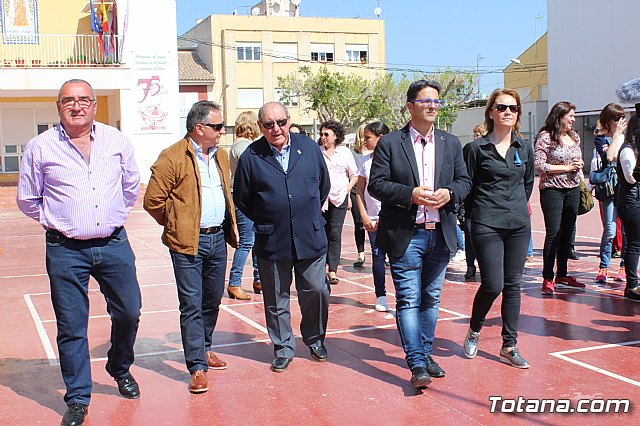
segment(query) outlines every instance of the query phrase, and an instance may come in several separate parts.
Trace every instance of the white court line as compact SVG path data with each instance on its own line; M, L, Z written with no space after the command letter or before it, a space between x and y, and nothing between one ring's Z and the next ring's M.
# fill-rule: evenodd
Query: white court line
M220 304L220 309L236 317L255 328L259 330L265 334L268 334L268 330L264 327L244 315L237 312L226 305Z
M138 287L142 288L154 287L167 286L171 286L175 285L175 282L171 282L167 283L151 284L141 285ZM32 296L36 296L49 295L52 293L48 292L42 292L38 293L30 293L27 295ZM96 292L100 290L99 288L93 288L88 290L88 292Z
M29 295L23 295L28 308L33 320L40 339L50 364L52 366L58 365L59 363L55 354L53 347L44 327L43 323L40 319L39 315Z
M640 382L631 379L626 377L592 365L584 362L573 359L564 355L568 354L577 353L610 348L640 344L640 340L624 342L615 344L611 344L595 346L549 353L550 355L568 362L582 367L636 386L640 387Z

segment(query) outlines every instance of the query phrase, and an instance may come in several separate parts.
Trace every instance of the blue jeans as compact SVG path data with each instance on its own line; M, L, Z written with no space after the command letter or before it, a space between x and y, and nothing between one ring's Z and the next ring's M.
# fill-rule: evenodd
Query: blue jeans
M369 240L371 245L372 261L372 271L374 283L376 297L386 296L385 279L385 259L386 253L375 245L376 237L376 232L368 231Z
M198 253L194 255L183 254L170 250L178 292L182 341L187 369L192 374L198 370L208 371L206 352L211 350L213 332L215 328L219 312L219 307L224 290L224 278L226 267L226 245L223 231L208 235L200 234L199 239Z
M599 268L608 268L610 262L612 251L612 241L616 234L616 221L617 213L613 202L613 198L603 201L599 201L600 207L601 217L603 224L603 230L600 245L600 263Z
M64 399L67 404L89 404L92 388L90 357L87 336L89 312L88 281L91 276L97 281L104 296L111 319L110 349L107 354L107 370L113 377L120 378L127 374L134 360L134 346L140 317L141 297L135 269L135 257L128 241L126 231L122 227L115 230L111 237L86 240L69 239L56 231L46 231L46 266L50 281L51 297L57 323L57 341L62 375L66 388Z
M426 366L425 357L431 354L439 308L441 292L450 253L440 229L430 230L422 230L416 229L405 253L400 257L390 256L391 271L396 291L397 326L409 368Z
M457 224L456 226L457 246L458 250L460 250L464 251L465 249L465 241L462 230L461 229Z
M533 242L532 237L530 237L529 242L528 248L527 251L527 257L529 257L533 256Z
M253 229L253 222L249 219L237 208L235 208L236 220L239 237L238 246L234 254L229 274L229 286L235 287L240 286L245 263L250 251L252 251L252 258L254 281L260 282L260 276L258 271L257 256L253 253L252 248L254 243L255 237Z

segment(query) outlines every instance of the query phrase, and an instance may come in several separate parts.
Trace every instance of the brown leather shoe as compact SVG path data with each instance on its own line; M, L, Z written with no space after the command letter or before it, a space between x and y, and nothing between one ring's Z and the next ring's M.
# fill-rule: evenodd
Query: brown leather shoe
M251 296L244 291L240 286L228 286L227 289L228 296L232 299L245 300L250 300Z
M227 368L227 363L222 360L213 352L210 351L206 353L209 368L212 369L218 370L222 370Z
M253 283L253 287L255 294L260 294L262 290L262 285L260 281L254 281Z
M203 393L208 391L208 383L205 370L198 370L193 373L189 386L189 391L192 393Z

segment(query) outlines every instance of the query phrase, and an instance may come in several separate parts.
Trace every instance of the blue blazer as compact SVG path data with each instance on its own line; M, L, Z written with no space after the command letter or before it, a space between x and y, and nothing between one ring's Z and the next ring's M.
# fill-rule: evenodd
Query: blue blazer
M406 250L414 233L418 205L411 203L411 195L414 188L419 185L419 173L408 125L402 129L383 136L378 143L374 153L368 189L371 195L382 202L376 239L376 245L394 257L402 256ZM462 202L469 192L471 183L462 154L461 144L456 136L435 128L435 189L448 188L452 193L452 199L448 204L439 209L441 227L443 236L450 251L453 255L457 251L456 216L454 212L454 205Z
M324 226L326 222L322 216L321 207L328 196L330 189L330 180L325 161L317 144L308 137L297 134L290 134L290 146L288 170L286 173L274 155L270 145L264 136L250 145L240 156L234 177L233 196L236 207L254 223L255 239L254 248L257 256L271 260L295 260L315 258L326 254L328 245Z

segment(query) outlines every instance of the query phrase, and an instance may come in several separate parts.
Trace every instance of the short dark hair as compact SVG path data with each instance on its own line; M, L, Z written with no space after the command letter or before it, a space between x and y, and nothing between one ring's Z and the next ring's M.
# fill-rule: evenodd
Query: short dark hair
M303 129L301 125L295 123L291 123L289 127L290 130L293 126L294 127L298 129L300 134L305 135L307 135L307 132Z
M96 96L95 91L91 85L90 83L83 79L72 79L65 81L60 87L60 88L58 92L57 101L60 101L60 94L62 90L66 85L71 84L84 84L88 86L91 89L92 93L92 98L95 102L97 100Z
M603 133L608 133L611 129L611 121L617 121L620 117L624 116L624 111L623 107L616 103L608 103L602 110L599 115L598 120Z
M200 101L193 104L187 116L186 125L187 132L192 132L197 124L208 124L208 117L211 111L217 111L221 112L221 107L214 102L210 101Z
M440 84L433 80L427 80L424 79L412 82L407 91L407 102L410 102L416 100L417 95L420 91L426 87L430 87L434 89L440 94L441 88Z
M390 130L387 125L381 122L371 122L365 126L364 131L368 131L373 134L377 136L387 135L390 131Z
M324 122L320 125L320 129L325 128L332 130L336 136L336 146L343 142L345 138L344 128L342 124L334 120L329 120Z

